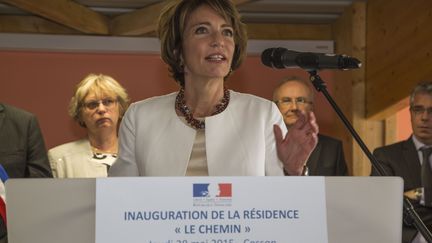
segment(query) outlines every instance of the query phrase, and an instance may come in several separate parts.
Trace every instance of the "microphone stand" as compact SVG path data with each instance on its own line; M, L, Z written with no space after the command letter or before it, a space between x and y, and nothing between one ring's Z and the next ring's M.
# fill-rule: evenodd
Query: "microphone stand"
M379 163L375 156L373 155L362 140L343 113L331 96L327 90L326 85L319 75L317 74L317 70L306 70L310 75L310 79L315 88L318 92L322 92L323 94L344 124L356 141L360 147L380 176L389 176ZM404 210L404 214L410 218L416 228L423 236L427 242L432 243L432 237L431 233L425 225L415 210L412 204L407 197L404 196L403 206Z

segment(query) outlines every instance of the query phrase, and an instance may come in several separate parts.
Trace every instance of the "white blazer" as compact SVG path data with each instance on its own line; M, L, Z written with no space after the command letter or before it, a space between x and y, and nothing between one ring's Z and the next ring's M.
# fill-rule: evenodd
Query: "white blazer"
M252 95L235 92L230 90L230 101L227 108L223 112L213 116L205 118L205 140L209 176L248 176L283 175L283 166L277 156L273 125L278 124L285 135L286 129L281 114L273 102ZM172 93L167 95L151 98L135 103L130 106L121 122L119 134L119 157L110 169L109 176L185 176L195 138L196 131L184 123L175 112L175 100L177 93Z
M106 177L108 175L106 166L100 163L90 160L93 156L90 144L87 138L60 145L53 148L48 151L48 156L53 175L56 178L83 178Z

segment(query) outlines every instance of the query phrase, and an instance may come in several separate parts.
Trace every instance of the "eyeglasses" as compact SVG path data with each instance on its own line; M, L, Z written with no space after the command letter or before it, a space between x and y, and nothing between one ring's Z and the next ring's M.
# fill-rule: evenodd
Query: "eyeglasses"
M105 106L104 107L108 108L108 109L113 107L117 102L117 100L116 99L108 98L104 98L106 99L98 100L94 100L87 102L86 101L83 105L86 109L90 110L94 110L100 106L100 102L101 103Z
M313 102L309 101L304 97L298 97L294 98L288 97L283 97L282 99L274 101L277 105L286 106L290 105L295 103L295 104L300 106L304 106L308 104L313 104Z
M430 107L426 108L422 106L411 106L410 109L414 114L414 115L418 116L424 114L425 110L426 111L428 116L431 116L432 114L432 107Z

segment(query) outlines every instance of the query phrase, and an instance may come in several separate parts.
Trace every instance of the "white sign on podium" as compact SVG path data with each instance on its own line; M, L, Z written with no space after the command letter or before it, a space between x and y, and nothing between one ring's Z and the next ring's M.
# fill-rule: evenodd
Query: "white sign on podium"
M145 178L118 178L98 179L96 183L96 243L116 243L120 242L137 243L246 243L260 242L277 243L291 242L314 243L327 243L327 225L324 177L312 177L307 180L297 177L153 177Z

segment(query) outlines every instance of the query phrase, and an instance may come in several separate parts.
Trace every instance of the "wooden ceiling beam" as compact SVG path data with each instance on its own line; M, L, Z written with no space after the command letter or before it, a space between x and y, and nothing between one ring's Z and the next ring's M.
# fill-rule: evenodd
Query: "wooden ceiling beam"
M76 30L89 34L97 34L104 35L109 34L109 22L108 18L96 12L89 9L88 8L73 1L67 0L1 0L4 2L14 6L23 10L48 19Z
M142 9L141 9L115 17L111 22L111 34L116 35L137 36L146 34L152 32L156 31L157 20L162 9L166 4L170 0L151 5Z
M169 2L169 0L158 3L149 6L139 10L129 13L123 14L112 19L111 24L111 33L114 35L139 36L154 32L157 27L157 21L161 11L165 5ZM233 2L237 5L244 4L253 1L251 0L236 0Z
M53 22L40 17L34 16L10 16L12 15L2 16L0 14L0 32L7 33L26 33L49 34L80 34L81 32Z
M233 0L234 4L237 6L243 4L250 3L248 2L252 2L255 0Z

